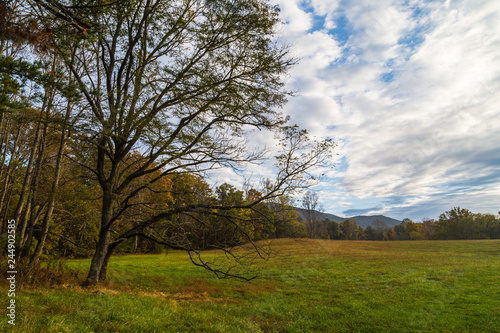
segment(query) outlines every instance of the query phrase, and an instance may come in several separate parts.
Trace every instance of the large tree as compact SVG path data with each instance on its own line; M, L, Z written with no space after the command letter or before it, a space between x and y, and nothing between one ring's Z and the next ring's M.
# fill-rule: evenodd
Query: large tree
M107 3L78 1L69 2L37 1L44 26L53 26L53 47L78 85L85 99L84 112L76 114L71 121L73 128L72 143L77 142L78 149L72 150L70 158L92 173L102 190L102 199L99 234L87 281L93 283L105 278L107 263L115 248L126 239L142 236L172 247L193 251L197 250L190 241L180 242L178 238L159 237L155 229L161 227L161 221L175 221L177 216L184 214L201 224L205 223L200 214L210 214L237 226L235 212L239 209L249 209L269 199L304 186L311 168L324 160L333 144L330 140L310 143L304 130L293 127L284 127L286 120L277 109L287 100L282 79L293 62L288 56L286 48L275 42L274 31L279 22L278 9L260 0L181 0L177 1L125 0ZM158 205L132 224L124 224L123 219L139 205L148 205L140 199L150 196L144 194L155 190L154 184L169 176L186 172L194 174L218 167L240 168L242 163L258 161L264 155L249 148L244 139L245 131L252 128L274 131L281 136L280 152L277 156L277 178L254 202L223 203L206 198L183 205Z

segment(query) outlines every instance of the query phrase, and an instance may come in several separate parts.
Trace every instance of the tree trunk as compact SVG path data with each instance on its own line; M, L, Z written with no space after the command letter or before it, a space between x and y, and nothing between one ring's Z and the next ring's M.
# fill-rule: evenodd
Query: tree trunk
M109 188L105 188L103 192L103 204L101 214L101 227L98 241L94 255L92 259L91 264L87 278L84 284L85 286L94 285L99 283L101 271L106 260L110 246L111 236L111 219L113 210L114 202Z
M42 204L37 210L33 209L32 208L28 229L28 234L25 238L20 240L20 256L23 257L28 257L29 255L30 250L34 234L34 227L35 225L38 221L47 203Z
M11 133L8 122L8 121L3 119L5 118L3 111L1 114L0 112L0 132L2 139L0 142L0 153L1 157L0 158L2 162L0 165L0 178L3 178L5 163L6 156L8 149L8 144L10 137Z
M110 244L102 265L101 268L100 275L99 277L100 281L105 281L107 277L107 268L109 261L109 260L117 246L122 243L122 240L118 241L116 241Z
M42 225L42 229L41 234L34 253L30 260L30 267L33 267L38 261L43 250L48 232L51 219L55 203L55 196L59 183L62 165L62 159L65 147L66 141L66 135L64 127L62 130L60 144L56 160L54 175L54 179L52 185L47 208ZM66 117L67 120L70 111L68 106Z
M18 224L18 231L17 231L19 239L19 246L21 249L24 245L26 241L26 235L25 235L27 227L28 222L28 216L31 209L31 192L29 197L28 195L27 205L24 210L24 212Z
M19 247L21 250L21 256L27 257L29 254L32 242L33 234L35 225L39 218L41 213L45 206L45 204L40 206L38 210L34 210L37 204L37 196L38 188L45 150L45 145L47 130L47 124L44 124L44 128L40 137L40 146L38 149L38 154L33 174L32 181L30 188L29 199L31 209L30 216L30 220L27 226L28 235L27 240L25 236L27 211L23 214L23 219L19 222L21 223L19 237Z
M138 244L138 238L137 234L134 238L134 244L133 253L135 254L137 250Z
M16 222L16 227L20 223L20 219L23 208L24 208L25 200L28 190L29 185L31 181L33 171L33 167L35 163L37 156L39 144L41 124L39 123L37 127L31 153L28 161L28 165L26 171L22 187L18 203L13 217Z
M99 235L99 238L94 255L92 259L91 264L87 278L84 284L85 286L94 285L98 283L100 279L100 274L107 256L109 248L111 232L106 229L102 229Z
M11 190L12 182L13 177L15 168L13 165L13 161L17 160L19 153L20 149L18 149L18 145L20 136L21 129L17 132L11 152L9 163L0 173L0 177L4 177L4 170L5 174L4 183L2 187L2 191L0 197L0 216L3 216L2 221L3 221L1 233L6 232L6 212L10 198L7 194ZM2 168L5 163L6 154L8 150L8 140L5 140L5 148L2 157Z

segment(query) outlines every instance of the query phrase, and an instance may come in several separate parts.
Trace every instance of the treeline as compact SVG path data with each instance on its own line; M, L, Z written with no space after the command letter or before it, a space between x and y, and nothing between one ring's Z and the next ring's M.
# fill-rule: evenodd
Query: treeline
M314 232L309 234L314 238L345 240L378 240L382 241L407 240L459 240L482 239L500 239L500 219L492 214L487 214L473 213L467 209L456 207L441 214L438 220L429 219L425 219L421 222L415 222L407 218L394 227L385 225L383 221L377 219L369 226L363 228L358 225L355 220L349 220L341 222L336 222L328 220L318 220L312 223L310 221L308 225L314 225Z
M230 207L244 207L263 198L263 193L257 189L246 187L245 192L227 183L212 188L201 176L189 173L180 173L165 177L147 192L137 197L134 205L122 215L117 224L117 232L132 229L143 220L148 218L159 210L173 210L202 202L207 206L224 208L193 211L188 213L174 214L168 219L158 221L149 230L156 235L144 233L129 238L117 249L116 253L159 253L166 247L175 248L175 244L182 246L189 243L193 249L202 250L224 247L232 247L246 243L270 238L307 237L306 228L299 214L291 205L291 198L285 195L266 199L251 208L225 208ZM19 206L28 206L29 210L25 208L18 221L18 233L21 256L33 258L37 245L43 243L45 257L58 257L75 258L91 256L95 248L99 232L101 203L99 199L101 194L97 181L76 164L67 163L58 188L50 215L50 229L45 231L43 221L49 212L47 210L51 194L51 185L54 181L53 172L56 162L48 149L43 159L36 166L37 187L28 187L28 200L23 200L23 184L27 174L27 165L21 161L9 166L4 164L4 169L12 176L0 178L0 187L2 191L2 233L6 231L8 217L15 216ZM162 244L161 239L168 239L169 243ZM141 156L137 153L130 158L138 158ZM5 237L1 247L5 248ZM28 151L28 147L18 149Z

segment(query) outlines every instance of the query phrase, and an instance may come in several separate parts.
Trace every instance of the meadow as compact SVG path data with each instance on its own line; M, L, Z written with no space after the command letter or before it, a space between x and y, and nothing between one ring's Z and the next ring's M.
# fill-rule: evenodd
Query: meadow
M4 318L0 324L1 331L24 332L482 332L500 332L500 240L450 241L404 241L392 242L304 240L281 239L271 241L272 255L268 260L257 260L250 267L259 273L259 277L249 282L229 279L219 280L211 273L192 264L185 253L173 251L157 255L125 255L112 258L109 266L108 283L88 290L71 281L48 288L34 286L21 288L16 295L17 310L16 325L13 329ZM90 260L71 260L66 263L83 280ZM2 292L1 303L7 304L6 292Z

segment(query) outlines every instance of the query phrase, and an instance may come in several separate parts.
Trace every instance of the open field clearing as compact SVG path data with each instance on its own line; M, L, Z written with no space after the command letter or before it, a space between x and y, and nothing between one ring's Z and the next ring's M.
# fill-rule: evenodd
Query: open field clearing
M37 288L21 288L16 295L16 325L13 332L500 332L500 240L385 242L298 240L272 240L273 257L253 263L251 269L260 271L260 277L249 282L217 279L212 273L192 265L186 253L171 251L166 254L117 256L110 260L108 285L92 289L84 289L72 283L47 289ZM89 266L89 260L71 260L68 265L81 273L82 281ZM8 329L5 315L0 327L2 332ZM7 304L6 292L2 292L2 304Z

